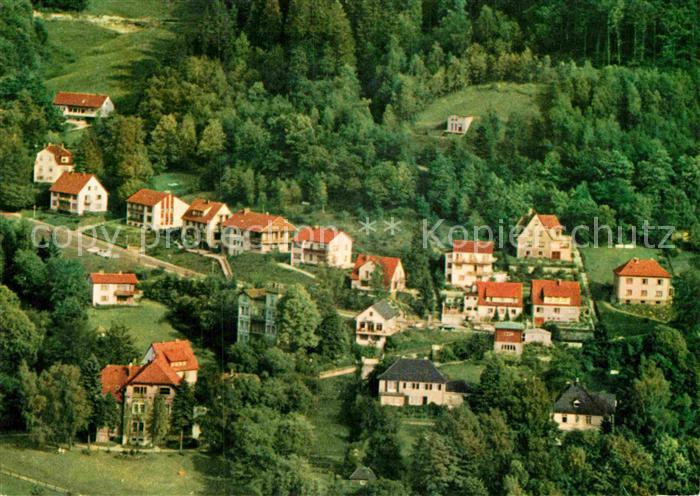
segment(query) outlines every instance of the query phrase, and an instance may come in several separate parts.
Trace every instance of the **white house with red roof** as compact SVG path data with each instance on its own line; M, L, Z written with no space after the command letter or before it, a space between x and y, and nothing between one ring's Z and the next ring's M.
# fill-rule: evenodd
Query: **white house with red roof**
M233 213L224 224L223 243L225 248L232 256L245 252L268 253L273 252L288 253L291 248L291 239L297 228L282 216L254 212L246 208Z
M663 305L671 302L673 295L673 288L671 282L671 274L666 270L654 259L645 259L634 258L614 269L614 299L618 302L625 304Z
M49 143L47 146L37 153L34 166L34 183L55 183L58 178L65 172L73 172L75 166L73 158L73 154L62 145L57 145Z
M184 381L191 385L195 385L199 366L189 341L185 340L153 343L147 352L141 365L107 365L101 372L102 395L112 394L119 405L123 420L121 429L115 433L103 428L98 430L98 441L108 441L110 437L121 434L121 444L143 445L150 443L150 418L155 399L159 397L163 399L169 411L180 384Z
M374 255L360 254L355 261L355 265L351 274L351 286L353 289L368 290L372 289L372 280L374 272L379 267L381 267L384 288L392 293L406 289L406 276L400 258L379 256Z
M182 217L189 208L189 204L169 192L162 192L149 189L141 189L129 197L126 201L127 212L126 223L133 226L149 229L156 231L181 227L183 223Z
M132 273L111 273L98 272L90 274L89 279L91 288L92 306L122 305L134 305L139 292L136 287L138 283L136 275Z
M195 199L183 215L182 218L182 228L185 235L189 237L193 237L199 240L201 246L206 246L211 249L217 249L221 246L222 233L225 221L233 214L225 203L212 201L205 199Z
M53 101L53 105L60 110L65 117L80 119L102 117L106 117L114 111L115 107L109 96L105 95L87 93L65 92L58 92Z
M477 281L474 286L465 292L464 303L465 314L468 320L479 322L514 320L518 318L523 312L523 284L519 282L503 282Z
M532 280L531 285L532 312L534 325L541 325L547 322L578 322L580 318L582 303L580 284L576 281L554 280Z
M308 227L300 229L292 241L291 265L305 264L318 265L324 264L330 266L344 269L353 267L351 256L353 239L343 231L330 228L316 227Z
M447 285L459 287L471 287L476 281L487 281L494 275L493 268L493 263L497 260L494 256L494 242L457 240L453 242L452 251L445 253L445 280Z
M75 172L64 172L49 189L50 195L50 210L63 211L79 215L86 213L95 213L106 212L108 207L108 192L100 182L95 175Z
M522 230L517 239L517 257L569 261L573 260L572 251L572 240L570 236L564 234L564 229L556 215L539 214L532 211L518 221L518 228Z

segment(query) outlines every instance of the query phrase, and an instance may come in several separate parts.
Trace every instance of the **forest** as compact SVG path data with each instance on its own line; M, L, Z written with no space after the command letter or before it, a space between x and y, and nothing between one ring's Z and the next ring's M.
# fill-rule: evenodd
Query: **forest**
M79 169L97 174L111 193L110 208L123 213L124 200L160 173L183 171L198 175L201 188L227 203L285 214L305 202L317 210L358 216L401 212L403 219L444 219L470 226L513 224L531 208L556 214L566 226L603 223L626 230L648 223L688 231L688 249L700 249L700 89L698 3L692 0L629 0L574 2L557 0L181 0L169 25L175 34L148 62L131 66L130 95L115 102L119 112L89 128L75 147ZM548 367L532 356L515 363L489 357L479 386L463 408L432 412L436 425L403 456L399 449L398 414L376 405L375 382L352 381L342 395L351 442L340 472L361 463L374 469L379 480L356 490L360 495L457 494L552 495L690 493L700 488L700 363L700 268L694 267L675 281L674 320L649 334L617 339L602 325L581 350L557 348ZM213 411L202 423L214 455L227 459L227 477L249 494L322 494L308 449L318 362L353 353L334 305L345 296L331 276L311 292L296 287L286 302L282 339L277 347L241 346L217 339L222 329L232 337L232 321L222 321L216 306L233 305L236 283L209 278L194 282L159 275L146 282L147 296L170 306L169 321L192 340L223 357L222 367L203 372L195 398ZM54 245L39 249L31 245L28 224L0 220L0 413L3 429L25 429L38 444L86 438L97 426L114 424L114 405L99 394L98 372L106 363L127 363L139 356L128 330L117 324L102 336L89 326L86 274L79 262L63 257ZM31 183L33 156L64 124L42 79L54 56L43 20L33 17L29 0L0 0L0 209L14 211L33 206L42 195ZM481 114L464 138L452 139L416 131L417 116L432 102L478 84L532 83L538 87L534 111ZM621 400L614 427L560 437L548 417L551 401L567 382L583 376L610 389ZM434 254L414 244L402 252L411 287L421 290L416 313L429 314L437 308ZM86 3L41 0L33 4L51 9L82 9ZM463 354L483 358L483 350L475 345Z

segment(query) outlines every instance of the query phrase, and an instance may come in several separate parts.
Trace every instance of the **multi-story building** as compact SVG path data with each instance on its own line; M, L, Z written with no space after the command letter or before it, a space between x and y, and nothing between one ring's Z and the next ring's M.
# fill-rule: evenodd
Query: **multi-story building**
M404 290L406 286L406 276L400 258L360 254L356 259L354 268L351 274L351 286L353 289L368 290L373 290L373 275L379 266L381 268L383 288L392 293Z
M616 396L606 393L592 393L577 382L568 387L559 397L552 407L552 420L557 423L559 430L566 431L600 429L605 419L612 421L617 404Z
M472 241L460 241L453 241L452 251L445 254L445 276L447 285L459 287L471 287L476 281L488 281L494 275L493 268L493 263L497 260L494 256L494 245L492 242Z
M106 117L115 110L114 105L109 96L96 94L68 92L58 92L54 98L53 105L60 110L66 118L80 119Z
M150 229L155 231L178 228L182 226L183 222L182 217L189 208L188 204L169 192L161 192L148 189L142 189L129 197L126 202L127 211L126 222L129 225Z
M401 312L386 300L381 300L364 310L355 317L356 326L355 331L357 344L373 346L383 350L387 338L401 330L400 317L401 319Z
M49 189L50 193L50 209L67 212L79 215L86 213L93 213L106 212L108 205L108 194L106 190L95 175L73 172L64 172Z
M353 241L351 237L342 231L329 228L316 227L301 229L294 238L292 244L291 265L303 264L318 265L324 264L332 267L343 268L349 268L353 266L351 258Z
M95 273L91 273L89 277L91 286L92 306L118 305L134 305L139 292L136 288L138 280L135 274L131 273L110 273L99 272Z
M532 280L531 293L533 320L535 325L541 325L547 322L579 322L581 313L582 301L579 282L575 281L553 280Z
M618 303L629 304L663 305L671 302L673 295L673 288L671 284L671 275L655 259L645 259L634 258L614 270L614 298Z
M178 388L183 381L192 386L196 383L199 366L189 341L176 340L170 342L152 343L141 365L107 365L101 372L102 395L111 394L118 403L121 417L121 425L115 430L103 428L98 429L97 441L104 442L113 437L121 438L121 444L146 445L151 443L151 416L156 398L162 399L169 413Z
M58 178L65 172L73 172L75 167L73 159L73 154L62 145L56 145L49 143L46 147L37 153L34 166L34 182L39 183L55 183Z
M427 405L431 403L450 407L460 405L463 401L465 387L462 382L452 382L442 373L435 366L430 360L401 358L396 361L382 374L378 377L379 383L379 397L381 405L400 406L414 406Z
M515 320L523 313L523 284L518 282L497 282L479 281L465 293L464 302L464 309L468 320L479 322Z
M522 231L517 240L517 257L568 261L572 261L572 240L570 236L564 234L564 228L555 215L547 215L539 214L532 212L520 219L518 226Z
M268 342L274 342L277 336L277 304L281 296L281 291L277 289L253 288L249 288L242 291L238 297L237 342L246 343L250 341L251 335L265 338Z
M224 224L224 247L232 256L245 252L268 253L273 252L288 253L290 249L292 236L296 230L295 226L282 217L265 213L252 212L247 208L231 214Z
M231 212L226 204L205 199L195 199L189 207L182 217L182 224L183 234L190 239L194 238L199 241L200 246L204 246L210 249L218 249L221 245L223 225L226 220L231 216Z

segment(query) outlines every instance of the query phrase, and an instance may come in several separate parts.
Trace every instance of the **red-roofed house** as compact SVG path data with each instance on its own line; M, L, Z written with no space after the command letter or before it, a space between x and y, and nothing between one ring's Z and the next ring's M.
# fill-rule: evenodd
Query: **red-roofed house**
M65 172L73 172L75 165L73 159L73 154L62 145L56 145L49 143L46 147L37 153L34 166L34 182L39 183L53 183Z
M65 117L83 119L88 118L105 117L114 111L114 106L109 96L96 94L67 92L58 92L54 98L53 105L59 109Z
M493 275L493 264L496 260L494 256L494 245L492 242L478 241L468 241L460 240L453 242L452 251L445 254L445 272L446 284L458 287L471 287L476 281L488 281Z
M494 334L494 352L508 353L520 355L523 351L525 338L524 337L524 327L522 324L505 322L507 323L496 324Z
M96 272L89 275L91 288L92 302L93 306L116 305L131 305L135 304L135 299L139 292L136 288L138 280L135 274L131 273L110 273Z
M522 231L517 240L517 257L571 261L572 257L572 241L571 237L563 233L564 228L555 215L538 214L533 211L521 218L518 224Z
M353 289L368 290L372 290L372 276L377 267L381 266L383 277L384 287L391 293L404 290L406 286L406 279L403 267L400 258L360 254L356 259L354 268L351 274L351 286Z
M106 190L95 175L75 172L64 172L49 189L50 193L50 209L65 211L79 215L86 213L106 212L108 204L108 194Z
M127 224L138 227L142 227L156 231L181 227L183 223L182 217L189 208L188 204L169 192L161 192L148 189L142 189L129 197L126 202L127 206Z
M253 212L246 208L232 214L224 224L223 243L228 252L232 255L250 251L261 253L277 252L286 253L290 252L291 239L296 227L282 217L265 213Z
M353 240L345 232L329 228L315 227L307 227L300 229L292 241L291 265L297 265L302 263L314 265L325 264L332 267L345 268L353 267L351 257Z
M531 293L533 318L535 325L541 325L547 322L577 322L580 318L582 301L579 283L575 281L553 280L532 280L532 288Z
M222 232L224 222L231 216L231 212L226 204L205 199L195 199L182 217L183 222L182 227L185 235L195 237L200 241L200 245L213 249L220 248Z
M614 297L619 303L630 304L664 305L671 302L673 295L673 288L671 284L671 274L667 271L654 259L644 259L634 258L614 270Z
M465 292L464 307L464 312L467 319L472 321L483 322L494 320L515 320L523 313L523 284L518 282L501 282L477 281L474 286Z
M151 443L150 424L151 411L156 398L163 399L169 411L177 391L177 387L184 381L191 385L196 384L198 364L189 341L183 340L177 340L168 342L152 343L141 365L107 365L101 372L102 395L112 394L120 406L122 424L117 433L104 428L98 430L97 441L103 442L120 433L122 444L144 445Z

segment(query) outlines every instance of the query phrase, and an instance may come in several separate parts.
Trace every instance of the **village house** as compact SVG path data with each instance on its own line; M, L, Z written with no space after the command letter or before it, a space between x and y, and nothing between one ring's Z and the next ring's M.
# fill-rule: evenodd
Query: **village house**
M459 240L453 242L452 251L445 254L445 272L446 284L457 287L471 287L476 281L487 281L494 275L493 270L493 264L496 260L494 256L494 242L470 241Z
M83 119L89 118L106 117L115 110L114 105L109 96L96 94L68 92L58 92L54 98L53 105L60 110L66 118Z
M108 205L108 194L106 190L95 175L75 172L64 172L49 189L50 195L50 209L53 210L63 211L79 215L86 213L93 213L106 212Z
M614 269L614 284L613 299L620 303L629 304L663 305L671 302L673 295L673 288L671 284L671 274L667 271L654 259L645 259L633 258L626 263Z
M516 322L504 322L495 325L494 338L494 351L500 353L508 353L518 355L522 354L524 343L524 325Z
M354 268L351 274L351 286L353 289L368 290L373 290L373 276L378 267L381 267L382 277L382 284L384 288L391 293L404 290L406 286L406 278L400 258L360 254L356 259Z
M189 341L177 340L168 342L152 343L141 365L108 365L100 372L102 395L112 394L119 406L122 420L119 428L113 432L105 428L98 429L97 442L107 442L113 437L121 437L121 443L138 446L151 444L150 425L151 412L156 398L161 398L165 403L169 414L179 385L184 381L193 386L197 380L198 363Z
M245 252L268 253L273 252L288 253L290 249L292 236L297 228L281 216L253 212L246 208L232 214L224 224L224 246L231 255L235 255Z
M442 405L450 407L459 405L463 402L465 387L461 381L449 381L430 360L400 358L378 377L379 383L379 397L381 405L400 406L418 406L431 404Z
M467 319L478 322L515 320L523 313L523 284L518 282L490 282L478 281L465 295L464 307Z
M158 231L162 230L180 228L183 223L182 217L189 208L188 204L169 192L161 192L148 189L142 189L129 197L126 201L127 212L126 217L126 224L133 226Z
M543 346L548 347L552 346L552 342L551 333L545 329L539 328L527 328L524 333L524 344L540 344Z
M452 134L458 134L462 135L466 134L472 123L475 118L471 116L449 115L447 121L447 125L446 132Z
M356 329L356 343L360 345L374 346L379 349L383 349L387 338L401 330L401 325L400 320L403 314L387 300L382 300L367 308L355 317Z
M532 280L531 292L533 321L535 325L541 325L547 322L579 322L581 313L582 301L579 282L575 281L553 280Z
M65 172L73 172L75 167L73 159L73 154L62 145L56 145L49 143L47 146L37 153L34 166L34 183L55 183L58 178Z
M273 342L277 336L277 326L276 322L277 312L277 305L282 294L280 290L276 289L254 288L243 289L238 298L237 336L236 341L242 343L246 343L250 341L251 335L263 337L269 342Z
M599 429L606 418L612 421L617 403L615 396L607 393L591 393L577 382L572 384L561 394L552 407L552 419L558 426L559 430L565 431Z
M139 292L136 288L138 280L135 274L131 273L111 273L98 272L91 273L89 277L91 289L92 301L92 306L123 305L134 305Z
M181 218L183 222L182 227L185 235L198 240L200 246L215 249L219 248L221 244L222 232L224 222L231 216L231 212L226 204L205 199L195 199Z
M318 265L323 264L333 267L346 269L353 266L351 258L353 240L345 232L329 228L316 227L301 229L294 238L292 244L291 265L303 264Z
M537 214L532 211L527 215L521 218L517 226L523 230L517 238L517 257L568 261L572 261L572 240L570 236L564 234L564 228L555 215L549 215Z

